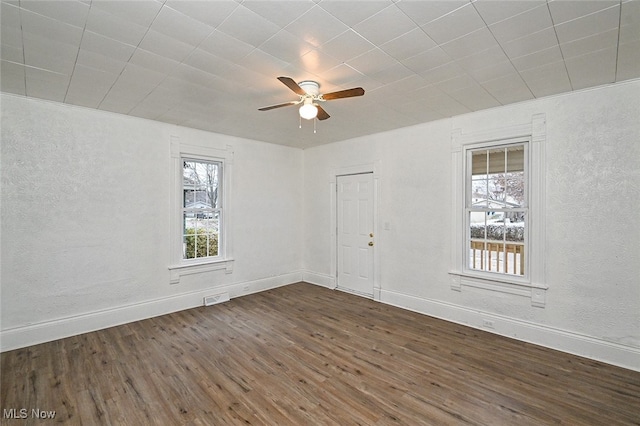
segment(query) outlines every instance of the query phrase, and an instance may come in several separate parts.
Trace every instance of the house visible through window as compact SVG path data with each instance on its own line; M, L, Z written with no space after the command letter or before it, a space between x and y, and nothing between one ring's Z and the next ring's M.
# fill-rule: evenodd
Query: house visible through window
M183 259L196 259L216 257L220 255L222 222L223 218L222 203L222 162L182 158L183 167L182 190L183 199L182 206L182 225Z
M469 271L479 271L520 276L527 276L528 236L528 184L527 170L528 142L466 149L467 162L466 185L467 255L466 265Z

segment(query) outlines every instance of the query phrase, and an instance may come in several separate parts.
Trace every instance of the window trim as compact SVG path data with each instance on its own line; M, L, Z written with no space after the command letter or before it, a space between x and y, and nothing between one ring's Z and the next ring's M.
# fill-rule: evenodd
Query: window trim
M233 250L232 237L229 232L231 220L230 209L230 198L229 194L231 186L233 163L233 146L227 145L223 148L195 145L181 142L179 137L171 135L172 186L171 197L171 211L170 260L168 268L170 272L170 284L179 284L181 276L220 270L224 270L228 274L233 272ZM183 159L217 162L222 163L222 196L221 200L222 212L222 223L219 231L220 235L218 250L218 256L203 258L183 259L183 235L182 222L183 208L182 203L183 169Z
M452 217L450 275L451 279L451 290L462 291L465 286L521 296L530 297L532 306L544 307L546 303L546 291L548 287L546 283L545 258L546 225L545 220L546 213L544 192L546 187L545 172L546 114L534 114L530 122L525 124L465 133L460 129L453 130L451 135L452 147ZM466 153L469 149L485 146L504 145L519 140L527 140L529 145L528 150L528 229L527 233L528 241L527 277L523 277L469 270L466 266L467 257L464 253L467 241L466 194L467 189L466 178Z

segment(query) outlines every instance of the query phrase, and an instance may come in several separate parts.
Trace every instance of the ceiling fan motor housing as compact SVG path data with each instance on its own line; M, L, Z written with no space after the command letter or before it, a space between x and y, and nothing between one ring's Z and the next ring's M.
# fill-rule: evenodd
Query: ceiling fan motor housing
M308 95L315 96L319 95L319 89L320 85L317 82L309 80L304 80L306 81L302 81L298 84Z

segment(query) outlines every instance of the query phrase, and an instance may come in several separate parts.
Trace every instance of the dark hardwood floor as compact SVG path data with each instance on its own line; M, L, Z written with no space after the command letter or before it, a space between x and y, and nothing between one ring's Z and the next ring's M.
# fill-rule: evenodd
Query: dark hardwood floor
M32 410L55 411L54 422L83 425L222 425L233 424L272 425L533 425L556 424L579 425L615 425L640 424L640 373L532 345L308 284L300 283L232 300L222 305L197 308L1 354L1 394L2 425L49 424L53 421L38 419ZM25 420L8 419L26 414Z

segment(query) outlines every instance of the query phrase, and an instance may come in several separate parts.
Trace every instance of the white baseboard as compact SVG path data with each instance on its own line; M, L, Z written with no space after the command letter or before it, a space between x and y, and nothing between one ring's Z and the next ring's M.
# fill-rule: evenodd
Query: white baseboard
M380 302L452 322L515 339L607 363L640 372L640 349L611 342L572 332L471 309L457 305L417 297L382 289ZM492 328L486 326L490 324Z
M329 275L306 270L302 270L303 281L313 284L331 289L336 289L336 278Z
M267 278L205 289L142 302L44 322L17 327L0 331L0 352L3 352L115 326L204 305L204 297L215 294L228 293L233 298L267 290L302 281L303 273L299 271Z

